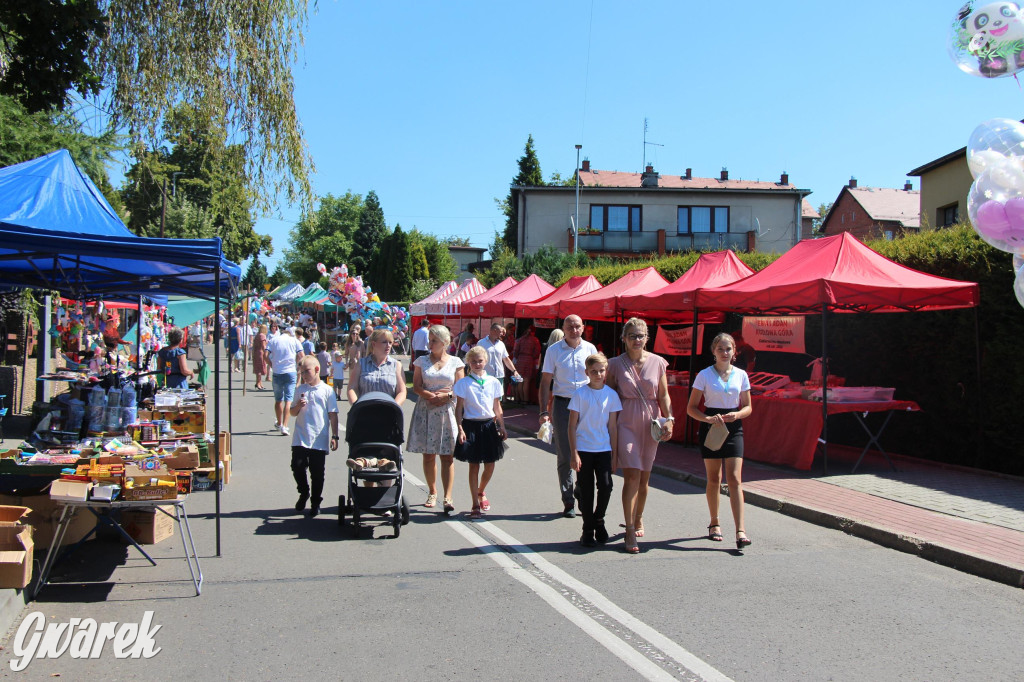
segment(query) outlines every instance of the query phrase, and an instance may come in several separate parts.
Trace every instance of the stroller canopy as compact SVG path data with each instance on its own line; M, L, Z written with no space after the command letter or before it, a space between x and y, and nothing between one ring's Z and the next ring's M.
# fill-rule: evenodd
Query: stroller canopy
M370 392L361 396L351 407L348 413L346 427L346 442L352 446L366 443L388 443L398 446L404 445L404 415L400 406L392 396L382 392Z

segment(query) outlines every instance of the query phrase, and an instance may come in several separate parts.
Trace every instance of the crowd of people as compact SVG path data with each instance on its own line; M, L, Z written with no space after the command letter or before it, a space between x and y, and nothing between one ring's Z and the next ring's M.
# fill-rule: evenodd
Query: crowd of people
M658 444L671 438L675 426L667 379L668 361L647 349L649 334L646 322L634 317L622 325L622 353L609 359L593 341L593 331L578 315L568 315L561 328L552 331L544 349L532 324L508 347L506 340L515 337L514 327L493 323L484 338L477 338L472 322L456 336L448 327L423 320L412 337L412 390L417 397L408 434L407 451L421 454L424 477L428 487L424 508L440 507L447 515L455 511L455 460L467 463L472 518L480 518L492 507L486 489L507 446L503 402L526 404L538 394L540 424L551 423L562 516L582 516L581 544L589 548L609 541L605 516L613 490L613 471L622 471L623 551L635 555L645 534L643 515ZM316 327L295 326L301 320L275 317L259 320L226 319L224 333L231 362L242 347L251 348L257 388L263 388L263 376L271 377L275 403L275 429L289 436L289 418L296 418L292 447L292 468L299 494L295 509L302 512L308 501L310 517L320 513L326 452L337 448L339 400L354 403L367 392L384 392L402 405L408 395L404 370L395 353L396 340L390 329L353 324L344 340L330 349L316 337ZM695 376L686 411L700 425L699 440L707 476L708 540L724 541L719 513L722 476L727 482L738 549L752 544L744 529L742 479L743 421L751 412L749 377L736 361L741 347L730 334L718 334L709 347L715 362ZM169 374L182 371L181 354L161 352ZM437 482L439 468L441 483L440 503Z

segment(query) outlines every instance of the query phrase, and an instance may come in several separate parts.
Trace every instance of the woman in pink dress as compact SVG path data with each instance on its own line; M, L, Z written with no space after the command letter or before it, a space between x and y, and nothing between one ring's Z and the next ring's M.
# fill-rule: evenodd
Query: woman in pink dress
M267 346L267 336L268 328L266 324L261 324L258 329L258 333L252 338L252 355L253 369L255 377L255 387L258 391L264 389L262 382L263 376L268 374L266 363L265 353Z
M625 545L628 552L634 553L640 550L635 539L644 535L643 516L649 481L659 442L652 437L650 421L660 415L668 420L663 425L662 441L671 438L674 423L667 383L667 362L661 357L645 350L648 334L647 324L639 318L630 318L623 327L622 338L625 352L609 360L606 384L617 391L623 406L618 419L618 436L617 459L612 462L612 468L622 468L623 482L622 499L626 530Z

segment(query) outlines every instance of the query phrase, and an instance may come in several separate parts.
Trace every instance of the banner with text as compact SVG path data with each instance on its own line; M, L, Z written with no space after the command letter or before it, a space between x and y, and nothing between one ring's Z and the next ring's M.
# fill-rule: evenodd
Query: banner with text
M765 317L743 317L742 333L744 340L756 350L772 351L794 353L805 353L805 316L767 316Z
M693 326L680 327L682 328L671 329L664 327L659 327L656 336L653 349L654 352L663 355L682 355L689 356L691 352ZM698 325L698 339L697 346L699 350L702 346L704 325Z

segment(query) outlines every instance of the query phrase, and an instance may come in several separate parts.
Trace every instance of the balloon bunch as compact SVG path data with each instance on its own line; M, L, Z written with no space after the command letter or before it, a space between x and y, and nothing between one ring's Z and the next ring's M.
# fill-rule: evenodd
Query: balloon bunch
M951 57L961 70L972 75L987 78L1011 76L1024 68L1024 14L1016 2L978 2L971 0L962 6L951 24L947 46Z
M329 280L328 298L331 302L344 308L351 320L360 322L364 328L368 325L389 328L398 339L404 338L408 330L408 313L403 307L397 306L393 307L382 301L369 285L365 284L361 276L350 277L347 265L343 264L334 268L329 273L324 263L317 263L317 270Z

